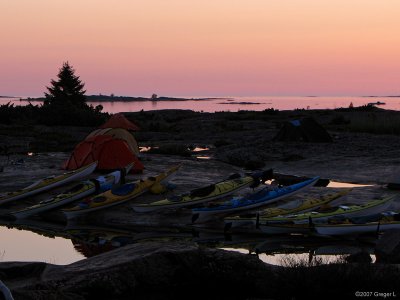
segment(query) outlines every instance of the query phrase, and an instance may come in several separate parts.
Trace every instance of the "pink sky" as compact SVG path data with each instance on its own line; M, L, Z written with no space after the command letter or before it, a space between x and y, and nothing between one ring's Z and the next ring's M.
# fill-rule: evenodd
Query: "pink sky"
M72 1L60 0L6 0L0 2L0 36L1 40L0 71L0 95L41 96L51 79L55 77L63 62L68 60L86 84L88 94L104 94L148 96L152 94L176 96L189 95L202 96L310 95L400 95L400 17L400 1L396 0L288 0L284 1L268 0L217 0L213 1L153 0L142 1L122 0L115 1L97 0Z

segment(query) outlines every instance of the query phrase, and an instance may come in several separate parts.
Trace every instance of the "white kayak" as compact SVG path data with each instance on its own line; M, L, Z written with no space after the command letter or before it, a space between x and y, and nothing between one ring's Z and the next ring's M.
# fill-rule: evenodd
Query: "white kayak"
M340 235L352 235L366 233L383 232L392 229L400 229L400 221L394 222L387 222L385 223L375 222L363 224L348 224L326 225L316 225L315 228L318 234L325 235L333 236Z
M358 223L356 219L348 219L343 222L335 224L314 224L313 226L318 234L331 236L352 235L371 233L377 233L386 231L392 229L400 229L400 213L386 212L379 215L377 220L362 222ZM361 220L364 217L360 217Z

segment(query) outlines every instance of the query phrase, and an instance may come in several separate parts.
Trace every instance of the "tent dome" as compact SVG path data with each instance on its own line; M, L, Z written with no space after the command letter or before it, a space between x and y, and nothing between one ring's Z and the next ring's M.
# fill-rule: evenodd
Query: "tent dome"
M316 143L321 142L333 142L332 138L326 130L318 123L313 119L313 118L309 117L298 120L294 120L287 122L285 122L281 129L278 133L273 140L278 141L308 142L312 142Z
M103 128L105 129L100 128L93 131L85 138L87 139L95 136L108 135L114 138L124 140L127 144L131 150L131 151L137 155L139 154L139 148L137 143L134 137L128 130L120 128Z
M125 140L116 138L109 135L98 135L87 138L76 146L70 157L64 165L64 168L68 170L73 170L90 163L94 161L98 161L98 165L97 169L102 170L111 170L120 169L133 162L134 166L131 172L143 172L144 167L135 154L131 149Z
M127 119L122 113L117 113L112 116L108 121L99 127L100 128L122 128L127 130L138 131L139 127L132 122Z

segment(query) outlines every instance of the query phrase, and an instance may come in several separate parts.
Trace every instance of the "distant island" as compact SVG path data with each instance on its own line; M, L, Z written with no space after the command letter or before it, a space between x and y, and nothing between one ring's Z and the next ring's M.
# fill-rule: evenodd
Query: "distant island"
M381 96L377 96L371 95L369 96L362 96L360 97L371 98L386 98L384 97L389 98L396 98L400 97L400 95L393 95Z
M251 105L268 104L272 104L270 103L251 102L247 102L243 101L241 102L219 102L218 104L236 105Z
M157 101L155 102L162 101L202 101L220 99L228 99L226 98L215 98L217 97L209 98L182 98L162 96L158 97L157 95L153 95L153 96L149 98L143 97L119 96L109 95L111 96L105 95L100 94L98 95L90 95L86 96L88 102L127 102L150 101ZM31 102L38 101L42 102L46 99L44 97L34 98L29 97L27 98L21 98L20 101L27 101Z

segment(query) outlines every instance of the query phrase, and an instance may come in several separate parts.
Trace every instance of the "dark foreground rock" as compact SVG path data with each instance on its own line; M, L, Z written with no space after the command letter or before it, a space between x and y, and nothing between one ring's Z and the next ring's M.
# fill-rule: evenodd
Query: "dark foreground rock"
M378 241L375 251L376 257L378 263L387 263L400 264L400 230L393 229L385 232L382 237Z
M371 263L372 261L370 254L367 252L362 251L354 254L352 254L350 255L345 258L346 261L350 263Z
M9 262L0 264L0 278L11 290L16 299L226 299L300 299L308 297L327 298L333 297L342 298L352 297L356 291L378 291L394 292L400 285L400 271L396 266L361 264L336 264L307 267L296 264L292 267L279 267L268 265L260 261L257 256L201 247L191 243L176 242L166 245L154 242L135 244L125 247L65 266L52 265L43 263L17 263Z

